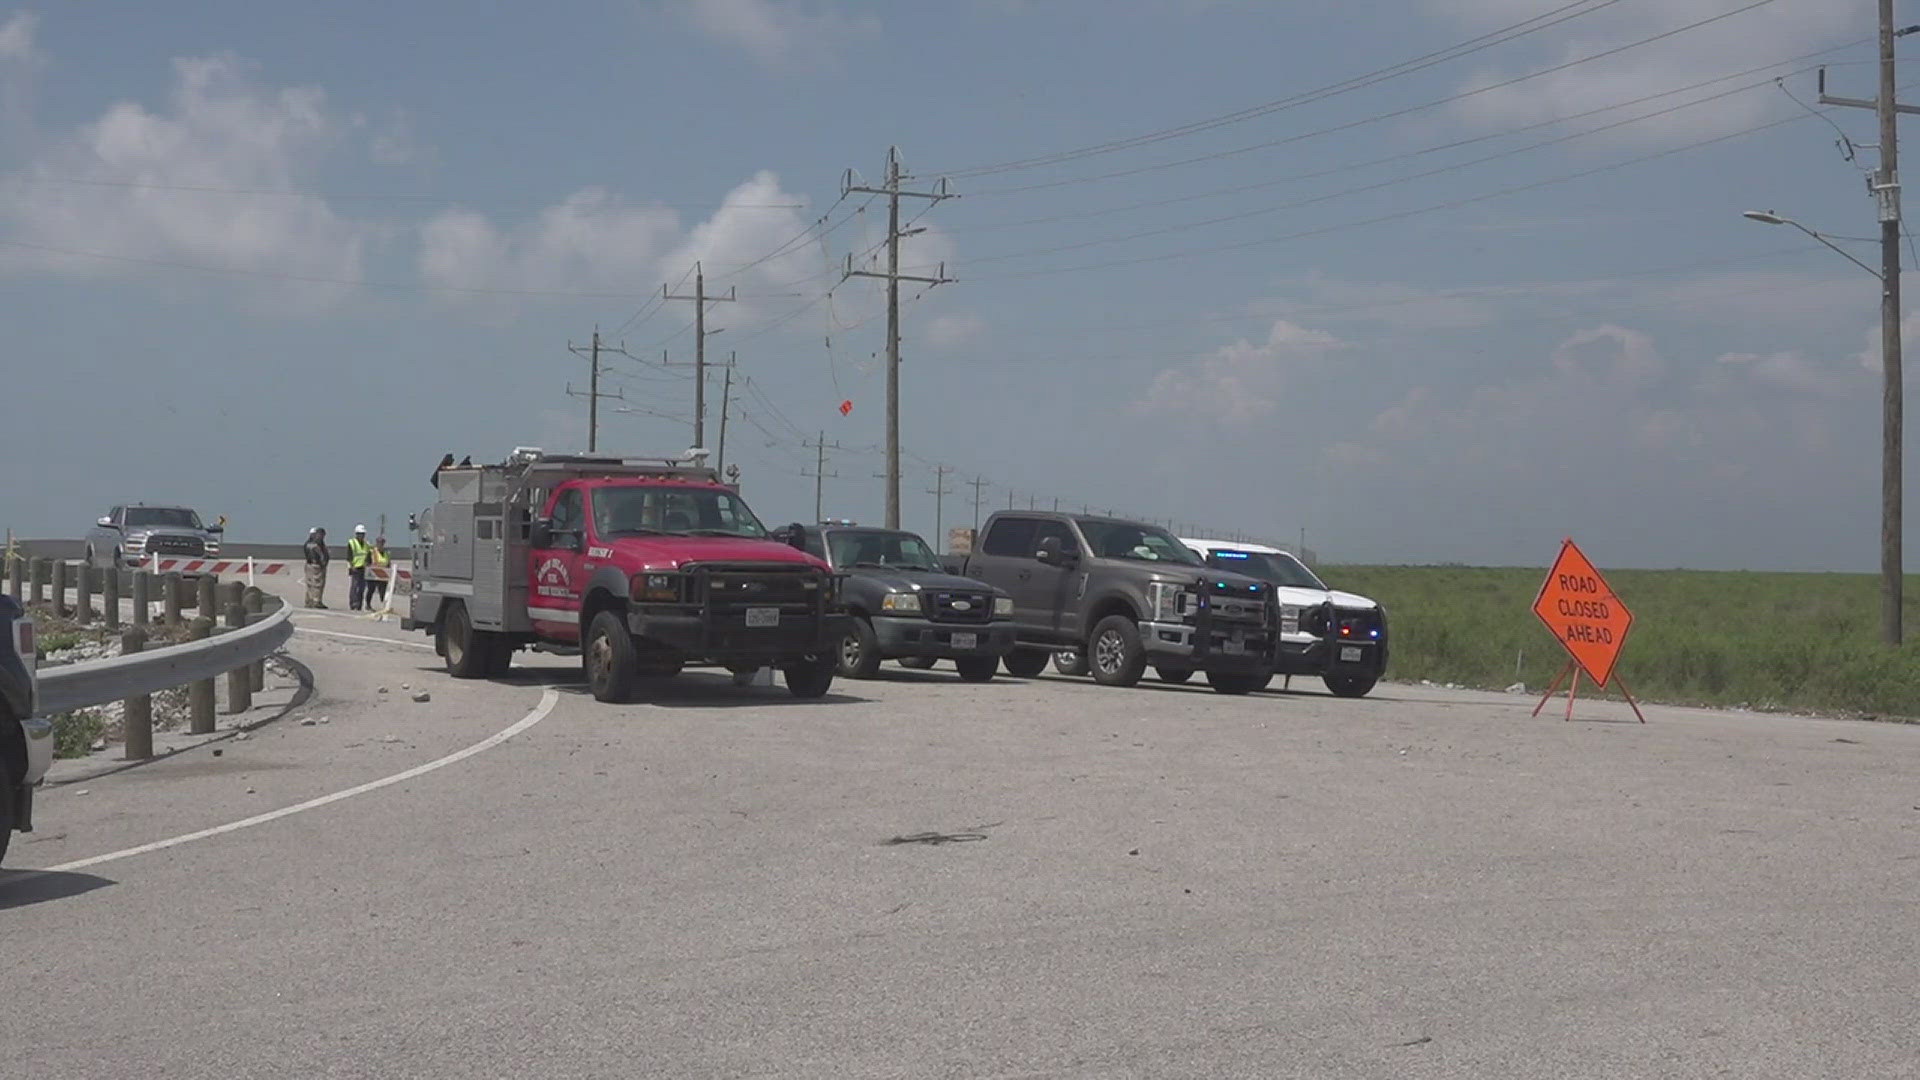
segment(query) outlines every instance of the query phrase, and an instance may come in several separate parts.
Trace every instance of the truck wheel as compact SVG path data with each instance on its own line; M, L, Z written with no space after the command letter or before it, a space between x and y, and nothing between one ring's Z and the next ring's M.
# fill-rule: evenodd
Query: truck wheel
M1359 698L1369 693L1377 683L1377 678L1372 676L1341 676L1329 675L1323 677L1323 681L1334 695L1347 698Z
M1195 673L1194 669L1164 666L1157 666L1155 670L1157 678L1164 683L1174 685L1183 684L1189 681Z
M826 695L832 685L838 666L837 658L830 656L823 656L815 659L797 661L784 666L783 673L786 686L794 697L802 699L817 699Z
M934 657L915 656L901 658L897 661L900 666L916 670L929 670L935 667L938 659Z
M16 787L14 779L4 762L0 762L0 865L3 865L14 827L14 818ZM9 716L0 716L0 723L16 723Z
M486 675L490 677L503 677L509 674L512 667L515 648L511 640L503 634L487 634L489 645L486 668Z
M1039 675L1048 663L1049 655L1048 650L1033 648L1015 648L1001 659L1008 673L1016 677L1031 678Z
M875 676L881 662L876 636L871 624L866 618L856 617L851 620L851 627L842 640L837 651L837 673L850 678L865 679Z
M620 614L613 611L600 611L591 621L583 654L583 663L591 692L598 701L610 703L623 703L631 697L636 674L637 656L633 641Z
M986 682L992 680L999 667L999 658L989 656L985 657L962 657L955 660L956 667L961 678L969 682Z
M1249 673L1208 672L1207 681L1217 693L1232 695L1245 695L1264 689L1271 681L1271 672L1255 674Z
M1112 615L1102 620L1095 627L1087 650L1091 663L1091 673L1095 681L1105 686L1128 687L1136 685L1144 674L1146 662L1137 627L1132 618L1124 615Z
M452 602L443 615L440 627L441 645L447 671L455 678L468 679L481 678L487 675L492 651L490 636L476 631L462 603Z
M1077 649L1059 650L1053 654L1053 665L1060 674L1068 676L1086 676L1089 672L1089 666L1084 652Z

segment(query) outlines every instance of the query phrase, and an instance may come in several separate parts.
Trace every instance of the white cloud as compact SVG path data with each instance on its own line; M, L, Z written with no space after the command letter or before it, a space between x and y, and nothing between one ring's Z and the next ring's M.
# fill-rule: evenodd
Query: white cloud
M1276 412L1279 396L1296 375L1318 369L1328 354L1345 346L1342 341L1328 333L1281 320L1274 323L1265 341L1256 345L1243 339L1222 347L1211 354L1182 362L1160 372L1132 407L1138 413L1204 419L1223 424L1243 426Z
M969 313L956 313L937 316L927 326L926 337L929 344L936 349L948 350L960 348L978 339L986 332L987 322L977 315Z
M1842 43L1865 32L1870 5L1835 4L1827 0L1779 0L1773 4L1611 56L1464 99L1451 107L1451 114L1471 126L1488 129L1518 126L1586 111L1745 69L1758 62L1783 58ZM1463 91L1492 86L1529 72L1593 55L1734 10L1725 0L1665 0L1656 4L1620 4L1568 22L1501 51L1527 58L1483 67L1464 80ZM1597 139L1613 142L1661 143L1726 132L1751 125L1790 106L1772 87L1764 87L1619 128ZM1532 0L1431 0L1430 7L1441 17L1475 31L1491 30L1540 15L1542 6ZM1590 124L1609 123L1729 89L1737 82L1596 117ZM1524 48L1535 41L1554 45Z
M689 25L711 38L744 50L765 65L780 66L823 62L854 41L871 37L878 33L879 22L871 15L848 15L833 4L819 3L803 7L797 0L781 3L770 0L681 0L671 6Z
M124 101L54 145L23 169L0 180L0 220L11 239L44 248L115 255L124 260L182 261L233 270L358 279L370 230L339 216L321 199L234 194L235 190L290 191L306 187L322 158L339 147L353 124L332 114L319 88L274 89L257 84L254 67L230 56L176 60L169 104L162 112ZM14 265L87 277L122 272L130 263L16 248L9 257Z
M4 24L0 24L0 61L15 63L32 61L37 58L34 37L39 18L34 12L19 10L9 17Z

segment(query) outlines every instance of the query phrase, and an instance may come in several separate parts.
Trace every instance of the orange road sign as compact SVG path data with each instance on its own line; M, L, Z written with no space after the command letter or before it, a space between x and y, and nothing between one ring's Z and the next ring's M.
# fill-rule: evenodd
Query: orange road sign
M1611 676L1633 621L1632 615L1571 538L1567 538L1532 607L1535 614L1558 639L1571 658L1597 685L1604 687Z

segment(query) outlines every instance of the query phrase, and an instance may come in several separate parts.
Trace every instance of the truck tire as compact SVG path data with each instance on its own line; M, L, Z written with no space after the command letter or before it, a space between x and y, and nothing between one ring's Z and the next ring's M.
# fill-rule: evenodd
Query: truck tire
M1117 687L1131 687L1137 684L1145 673L1146 661L1137 626L1131 617L1124 615L1112 615L1100 621L1095 627L1086 650L1094 680L1102 685Z
M1157 666L1155 670L1157 678L1164 683L1172 685L1184 684L1190 680L1195 673L1194 669L1166 666Z
M1009 675L1022 678L1030 678L1038 676L1044 669L1048 662L1050 654L1048 650L1033 648L1015 648L1001 659Z
M784 681L791 694L797 698L809 700L824 697L831 687L838 667L837 657L823 656L815 659L796 661L783 666Z
M1053 665L1058 673L1068 676L1085 676L1090 672L1085 652L1077 649L1059 650L1053 654Z
M442 616L439 630L441 650L447 671L455 678L468 679L482 678L488 674L493 649L491 635L474 629L463 603L454 601L449 603Z
M490 643L487 655L486 673L487 677L503 677L510 674L516 649L512 641L503 634L485 634Z
M851 627L839 644L836 657L838 674L849 678L862 679L872 678L877 672L881 662L876 635L868 619L856 616L851 621Z
M1346 698L1359 698L1369 693L1377 683L1377 678L1373 676L1342 676L1328 675L1323 677L1324 683L1334 695Z
M901 658L897 661L900 666L916 670L929 670L935 667L938 658L919 656Z
M636 676L637 655L633 640L620 614L613 611L601 611L596 614L590 623L582 658L590 690L597 701L609 703L624 703L631 697Z
M14 828L14 819L16 788L15 780L9 768L4 762L0 762L0 865L4 865L4 861ZM14 723L11 719L0 716L0 722Z
M1270 683L1272 676L1271 672L1261 673L1207 672L1207 682L1217 692L1230 695L1246 695L1263 689Z
M970 682L987 682L993 679L999 667L999 657L964 657L955 659L955 665L962 680Z

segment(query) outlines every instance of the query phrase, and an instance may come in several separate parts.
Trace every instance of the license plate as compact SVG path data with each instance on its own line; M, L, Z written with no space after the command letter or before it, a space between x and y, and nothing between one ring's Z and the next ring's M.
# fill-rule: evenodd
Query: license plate
M745 625L750 628L770 628L779 626L780 609L776 608L747 608L745 618Z
M977 647L977 637L976 633L956 632L951 635L951 646L956 649L963 650L971 650Z
M1339 653L1339 661L1345 663L1356 663L1361 662L1364 650L1360 647L1341 647Z

